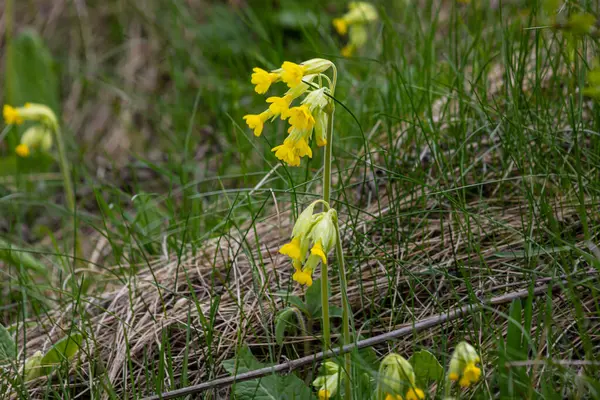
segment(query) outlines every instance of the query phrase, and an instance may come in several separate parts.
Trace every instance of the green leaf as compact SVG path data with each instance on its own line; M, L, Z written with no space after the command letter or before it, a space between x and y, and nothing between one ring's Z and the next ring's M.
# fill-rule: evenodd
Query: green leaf
M0 259L17 267L22 266L29 270L32 270L43 274L47 274L47 267L36 259L28 252L21 249L2 239L0 239Z
M293 308L289 307L278 313L275 319L275 332L276 342L280 345L282 345L284 337L285 332L288 327L295 327L293 320L295 316L295 312Z
M299 378L293 374L282 376L276 374L272 374L258 379L236 383L233 390L235 399L242 400L265 400L282 399L311 400L316 399L311 389ZM248 347L243 347L237 355L236 359L227 360L223 362L223 366L227 372L233 375L239 374L253 370L262 368L266 366L259 362L252 354Z
M310 287L308 287L305 293L305 300L306 306L308 313L311 318L317 318L321 313L321 288L320 279L316 279Z
M53 346L43 357L41 361L42 365L46 367L59 364L65 360L71 359L77 352L80 348L83 340L82 334L78 333L74 333L62 339Z
M511 360L517 360L521 359L522 348L522 328L521 324L522 316L522 305L520 299L515 299L511 304L509 313L510 319L508 322L507 334L506 339L506 344L508 355Z
M44 369L41 362L42 360L42 353L38 350L34 355L28 358L25 363L24 368L25 381L29 381L38 378L44 374Z
M16 106L21 106L27 102L41 103L48 106L59 116L59 82L55 64L50 52L39 35L34 30L24 30L12 40L7 49L5 91L6 103Z
M426 350L422 350L417 352L416 352L410 357L409 361L413 367L418 382L423 386L427 386L430 381L441 381L444 375L444 371L442 366L433 354Z
M0 365L6 362L14 359L16 355L16 345L11 335L5 327L0 323Z

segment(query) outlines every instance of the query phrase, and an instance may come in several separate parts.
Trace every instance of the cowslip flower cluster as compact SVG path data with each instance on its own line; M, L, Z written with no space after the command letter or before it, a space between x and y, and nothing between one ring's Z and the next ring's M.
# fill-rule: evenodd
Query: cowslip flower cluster
M316 58L297 64L287 61L282 64L281 68L271 71L267 71L260 68L254 68L251 80L257 94L265 94L274 83L281 82L287 84L288 89L283 96L270 96L266 100L270 107L259 114L248 114L243 117L249 128L253 130L255 136L261 136L266 121L274 121L278 117L289 122L288 136L281 145L277 146L272 149L277 158L285 162L290 166L299 166L301 158L307 156L312 159L311 140L314 132L317 145L323 146L327 145L326 134L327 126L331 104L331 93L329 88L319 85L325 75L321 74L334 66L330 60ZM300 105L292 107L292 103L306 94Z
M336 225L337 223L337 214L335 210L331 209L318 213L314 213L314 208L321 200L314 202L305 209L298 217L293 229L291 241L280 248L280 253L290 257L295 271L293 275L293 279L300 284L310 286L312 285L312 274L320 262L327 265L327 255L336 243L337 237ZM327 204L323 202L327 208L329 208Z
M58 122L56 116L50 108L41 104L27 103L22 107L15 107L8 105L4 105L3 110L3 116L6 124L20 125L27 121L37 122L25 131L20 140L20 144L15 149L16 154L21 157L28 157L32 150L47 151L52 147L53 138L52 131L58 128Z
M327 400L336 395L342 378L345 374L340 374L342 368L336 363L331 361L327 361L322 364L322 374L314 380L312 384L317 390L319 400Z
M477 382L481 376L481 369L475 365L480 362L480 358L473 346L466 342L460 342L457 346L451 358L448 374L448 379L451 381L458 381L461 387L466 388Z
M412 366L409 361L397 354L393 353L387 356L383 359L379 369L377 389L377 400L420 400L425 398L424 392L420 389L416 387L416 377Z
M348 35L348 44L340 51L344 57L351 57L355 52L366 44L368 37L367 26L378 19L378 15L374 6L366 2L351 2L349 5L349 11L340 18L335 18L332 22L334 27L339 34L343 36Z

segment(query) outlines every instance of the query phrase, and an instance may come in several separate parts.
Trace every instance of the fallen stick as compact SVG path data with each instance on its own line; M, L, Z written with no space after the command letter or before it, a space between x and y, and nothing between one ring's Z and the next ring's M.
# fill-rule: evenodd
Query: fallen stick
M472 304L426 318L411 325L348 345L283 363L243 373L233 376L229 376L187 387L144 398L143 400L151 400L172 399L235 383L263 377L270 374L283 372L288 373L300 367L349 352L353 350L373 346L435 326L445 322L454 320L470 312L478 311L485 306L503 304L518 299L527 297L530 293L528 288L485 300L478 304ZM543 285L533 289L534 297L548 291L549 285ZM567 282L563 281L552 286L552 291L557 290Z

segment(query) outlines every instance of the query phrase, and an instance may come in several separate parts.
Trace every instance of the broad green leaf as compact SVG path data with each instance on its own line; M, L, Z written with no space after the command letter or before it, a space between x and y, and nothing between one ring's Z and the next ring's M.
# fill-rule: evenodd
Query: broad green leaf
M424 386L428 385L430 381L442 381L444 374L444 369L433 354L426 350L423 350L416 352L410 357L409 361L413 367L418 382Z
M296 318L294 308L288 307L277 314L275 321L275 333L276 341L280 346L283 342L285 332L288 327L295 327L293 320Z
M55 64L50 52L37 32L33 30L24 30L12 40L7 49L6 58L5 93L6 103L16 106L21 106L27 102L41 103L50 107L59 116L59 82Z
M14 359L16 355L16 345L11 335L5 327L0 323L0 365L6 362Z
M320 279L316 279L311 286L306 289L305 296L305 300L306 306L308 313L311 318L317 318L321 313L321 288Z
M47 267L36 259L28 252L21 249L2 239L0 239L0 259L17 267L22 266L29 270L32 270L43 274L47 274Z
M258 379L236 383L234 387L234 398L240 400L267 400L282 399L313 400L315 397L310 388L299 378L293 374L282 376L276 374L272 374ZM255 358L247 347L243 347L237 355L236 359L227 360L223 362L223 366L231 375L238 374L261 368L266 367Z
M70 359L75 355L80 348L84 337L79 333L74 333L62 339L58 342L42 357L42 366L49 366L59 364L65 360Z
M29 381L38 378L44 374L44 369L42 366L42 359L43 357L41 352L37 351L34 355L28 358L25 363L24 368L25 381Z

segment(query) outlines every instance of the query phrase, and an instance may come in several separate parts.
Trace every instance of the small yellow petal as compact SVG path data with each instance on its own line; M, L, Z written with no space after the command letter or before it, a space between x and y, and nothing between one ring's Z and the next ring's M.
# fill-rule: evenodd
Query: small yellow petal
M320 258L323 263L323 264L327 264L327 257L325 253L321 243L319 239L314 245L311 250L311 254L320 257Z
M251 83L255 85L255 91L259 94L263 94L267 92L273 82L274 82L279 78L279 74L269 72L264 70L260 68L253 68L253 73L251 77Z
M421 400L425 398L425 394L424 393L421 389L416 388L413 388L409 389L406 395L406 400Z
M289 88L293 88L297 86L302 82L302 78L304 77L306 69L304 66L300 65L287 61L282 64L282 70L281 77L282 81L286 83Z
M319 400L328 400L330 396L330 392L326 389L322 389L318 391L318 394Z
M9 105L4 105L3 108L3 116L6 124L14 124L18 125L23 123L23 119L19 114L19 113L16 108Z
M16 147L15 151L17 155L23 158L25 158L29 156L30 154L30 150L28 146L24 144L20 144Z
M469 387L471 383L470 380L465 377L464 377L460 379L459 384L460 386L464 388L468 388Z
M296 271L293 275L293 280L297 282L301 285L304 285L311 286L313 282L312 279L312 271Z
M301 241L299 237L294 237L291 242L284 245L283 245L279 251L281 254L288 255L290 258L298 260L301 258L301 251L300 247L301 245Z
M463 373L464 379L465 379L469 380L472 384L478 381L481 375L481 369L475 366L474 363L469 363L465 368L465 369Z
M348 26L345 20L341 18L335 18L332 22L335 29L340 35L346 35L348 28Z
M448 377L451 381L457 381L459 379L459 375L456 373L453 372L449 374Z

